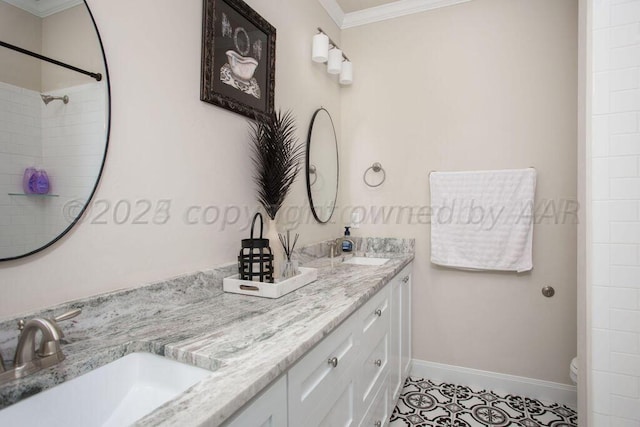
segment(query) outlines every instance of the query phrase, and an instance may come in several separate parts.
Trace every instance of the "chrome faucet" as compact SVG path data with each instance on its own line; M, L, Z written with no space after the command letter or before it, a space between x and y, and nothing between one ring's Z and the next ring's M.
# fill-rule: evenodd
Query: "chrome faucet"
M26 322L21 333L17 347L14 362L14 366L22 366L38 360L44 361L48 356L56 356L60 361L64 359L60 349L59 341L64 335L55 321L40 318L36 318ZM39 330L42 334L39 348L36 352L36 334Z
M334 267L334 258L336 250L337 241L335 240L331 240L326 242L327 246L331 247L330 248L330 263L332 270Z
M81 309L75 309L56 317L52 319L36 318L30 320L25 323L22 319L18 324L21 332L16 349L12 370L6 370L3 363L0 372L0 384L19 378L24 377L38 371L54 365L65 359L60 346L60 340L64 335L57 322L73 318L81 313ZM41 334L40 343L36 350L36 339L39 331Z
M337 243L337 240L331 240L325 243L330 247L330 256L332 259L335 255Z

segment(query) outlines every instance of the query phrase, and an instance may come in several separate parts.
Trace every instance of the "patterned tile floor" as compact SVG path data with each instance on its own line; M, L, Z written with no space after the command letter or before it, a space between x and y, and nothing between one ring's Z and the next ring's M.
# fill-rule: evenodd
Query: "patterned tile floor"
M390 420L390 427L517 427L577 427L577 413L565 405L544 403L535 399L511 395L501 395L491 391L475 389L464 386L445 383L440 383L418 378L408 378Z

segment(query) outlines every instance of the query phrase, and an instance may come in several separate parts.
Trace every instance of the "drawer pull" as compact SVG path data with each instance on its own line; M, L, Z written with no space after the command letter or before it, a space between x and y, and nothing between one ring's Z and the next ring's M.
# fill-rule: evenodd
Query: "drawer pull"
M379 317L383 316L382 315L382 310L380 309L376 309L375 314L376 315Z
M409 276L406 276L401 280L405 283L407 283L409 280Z
M381 427L382 425L382 421L379 420L374 423L374 427Z
M328 359L328 364L335 368L338 366L338 361L337 357L333 357Z
M381 367L382 363L382 360L380 359L378 359L374 361L374 363L377 367Z

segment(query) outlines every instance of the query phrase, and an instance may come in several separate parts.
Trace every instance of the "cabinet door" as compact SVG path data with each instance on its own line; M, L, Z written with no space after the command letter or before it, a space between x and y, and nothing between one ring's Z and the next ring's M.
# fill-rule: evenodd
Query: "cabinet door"
M390 370L388 384L389 390L390 406L394 407L404 385L404 381L407 377L409 373L411 362L411 273L412 265L410 264L401 271L393 280L391 284L391 327Z
M411 341L412 333L411 315L412 301L411 297L412 289L412 277L411 270L412 264L411 264L405 268L400 275L399 280L401 280L401 355L402 377L402 381L408 377L411 368L412 354L411 355L412 347Z
M388 379L389 395L390 400L389 404L392 408L399 397L402 388L403 372L401 353L402 321L402 293L403 289L401 280L397 277L391 282L391 319L390 342L389 365L389 375Z
M354 371L357 359L356 338L357 329L353 315L321 342L290 369L288 373L288 403L289 421L292 426L301 426L310 427L323 425L332 426L350 426L355 422Z
M223 424L226 427L287 427L287 400L286 375L284 375L254 400Z

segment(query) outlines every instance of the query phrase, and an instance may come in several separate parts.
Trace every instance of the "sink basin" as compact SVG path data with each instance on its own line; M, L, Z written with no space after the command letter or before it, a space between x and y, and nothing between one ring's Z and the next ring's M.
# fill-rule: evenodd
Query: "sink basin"
M385 264L390 259L388 258L362 257L353 257L343 262L346 264L362 265L373 266L379 266Z
M113 362L12 405L0 412L0 425L49 426L118 426L129 425L180 394L212 372L149 353L132 353Z

